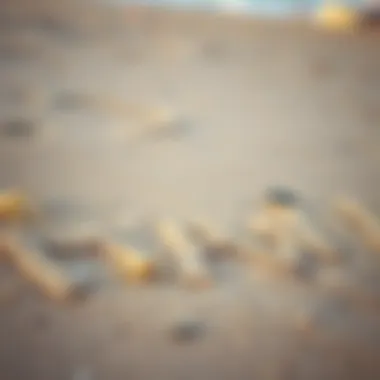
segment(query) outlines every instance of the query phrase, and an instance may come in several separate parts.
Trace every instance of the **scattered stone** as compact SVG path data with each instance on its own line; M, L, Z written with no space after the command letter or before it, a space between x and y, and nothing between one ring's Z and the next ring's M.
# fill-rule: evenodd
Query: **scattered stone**
M70 110L78 110L82 109L87 108L91 105L91 98L88 94L72 91L62 91L55 95L53 102L54 107L60 110L66 111Z
M231 237L215 228L210 224L200 220L201 221L190 222L188 226L188 233L191 239L195 244L203 247L205 256L212 261L231 258L237 258L239 252L238 244L233 241Z
M29 138L33 137L36 133L37 129L37 124L35 121L25 118L14 118L0 123L0 133L3 137L14 138Z
M40 331L45 330L49 327L51 321L50 321L49 317L45 314L38 314L32 319L33 327Z
M271 205L275 205L283 207L294 207L298 206L300 200L297 194L292 190L288 188L280 186L274 186L268 188L265 192L264 198L266 203Z
M98 284L94 281L88 281L84 282L79 282L74 285L71 290L69 300L73 301L82 302L87 300L91 295L95 293L98 289L99 284Z
M100 248L99 244L91 241L83 240L73 241L75 242L70 241L66 243L64 242L47 241L44 245L47 255L51 258L59 260L86 259L97 258L100 254Z
M202 322L195 320L182 320L177 323L171 328L170 333L171 338L174 342L179 343L186 343L191 342L202 337L206 332L206 326Z

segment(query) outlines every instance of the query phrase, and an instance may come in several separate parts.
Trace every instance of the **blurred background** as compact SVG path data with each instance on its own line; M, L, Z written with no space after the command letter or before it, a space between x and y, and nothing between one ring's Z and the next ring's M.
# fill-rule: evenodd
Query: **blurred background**
M1 252L13 251L0 267L0 379L8 380L227 379L293 380L380 379L379 267L376 255L353 235L341 233L330 213L333 198L345 195L358 200L374 215L370 222L372 242L378 242L379 230L376 217L380 214L380 37L375 2L351 1L335 3L309 0L223 1L104 1L4 0L0 7L0 215L4 222L28 201L41 215L37 222L16 228L19 245L7 244L8 229L2 230ZM247 219L258 209L269 186L287 187L302 199L303 210L344 259L340 265L311 264L322 273L318 280L297 281L265 260L254 267L254 279L250 265L231 259L209 264L211 287L201 290L187 289L172 281L136 284L127 283L103 262L104 256L86 243L105 238L120 243L123 259L115 264L118 269L135 265L124 250L128 246L151 255L160 250L159 243L132 231L136 224L168 218L183 223L195 219L206 219L229 242L242 242ZM91 296L84 302L65 302L68 289L78 283L91 283ZM129 230L121 242L116 237L119 230ZM56 275L53 264L63 273Z

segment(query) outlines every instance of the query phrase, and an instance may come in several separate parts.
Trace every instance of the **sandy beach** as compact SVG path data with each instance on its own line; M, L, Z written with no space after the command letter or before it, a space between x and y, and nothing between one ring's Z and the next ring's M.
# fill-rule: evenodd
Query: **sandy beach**
M276 185L294 187L324 229L331 198L343 193L361 200L380 216L380 65L379 32L368 31L355 34L323 32L301 24L278 23L221 15L173 12L135 7L119 8L6 1L0 13L0 187L21 187L37 204L64 197L85 203L97 220L169 217L184 220L203 217L232 234L254 209L267 186ZM0 376L2 380L117 380L121 379L274 380L372 380L380 377L380 321L378 312L321 292L312 286L276 279L266 282L248 280L241 269L209 290L194 292L171 285L105 286L83 304L66 306L49 301L24 284L18 298L0 305ZM193 339L177 338L176 329L184 323L194 323ZM6 267L0 269L3 277L10 276Z

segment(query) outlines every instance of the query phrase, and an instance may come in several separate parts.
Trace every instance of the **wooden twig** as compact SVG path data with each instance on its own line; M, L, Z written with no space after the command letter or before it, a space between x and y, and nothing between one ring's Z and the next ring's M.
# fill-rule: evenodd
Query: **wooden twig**
M178 265L180 272L180 277L183 283L192 287L205 287L211 285L211 279L201 253L200 249L191 243L176 224L170 221L163 221L157 225L157 234L164 248L170 252Z
M361 242L367 249L380 253L380 220L372 214L365 206L361 205L358 201L344 197L341 197L336 200L333 206L336 213L339 219L348 230L359 238Z
M72 297L82 296L80 289L75 282L71 279L51 261L46 258L42 253L36 251L28 250L13 241L7 245L7 254L11 262L22 276L27 280L38 287L45 295L55 300L66 300Z
M264 238L268 245L274 252L278 256L290 261L297 261L302 251L306 250L315 254L320 259L327 262L334 262L339 257L335 251L321 234L312 225L304 213L299 209L295 207L272 202L264 204L260 213L249 220L248 225L249 230L257 236Z
M153 261L147 258L139 251L131 247L112 242L105 242L103 246L103 251L107 261L122 278L129 282L135 283L138 282L146 281L152 277L154 270Z

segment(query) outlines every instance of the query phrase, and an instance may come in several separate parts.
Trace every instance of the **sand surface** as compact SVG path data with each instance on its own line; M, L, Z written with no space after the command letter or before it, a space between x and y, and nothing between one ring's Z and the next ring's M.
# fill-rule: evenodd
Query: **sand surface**
M232 232L254 208L267 185L287 185L296 189L317 217L323 219L333 195L344 193L360 198L375 211L380 212L380 63L379 34L371 32L349 35L316 32L305 27L203 15L173 13L134 8L120 10L85 8L73 11L67 6L10 3L1 10L0 67L0 186L24 188L38 203L64 197L87 203L97 219L173 217L183 219L203 217ZM240 275L218 282L214 288L198 293L167 285L103 288L83 305L60 305L43 299L34 289L24 290L17 300L0 305L0 379L19 380L218 379L299 380L380 379L380 314L330 296L324 298L314 288L281 280L260 283ZM203 326L196 340L179 343L172 332L177 323L189 320ZM172 117L175 129L157 133L157 107ZM30 135L13 135L4 127L12 121L29 129ZM82 99L67 99L77 93Z

